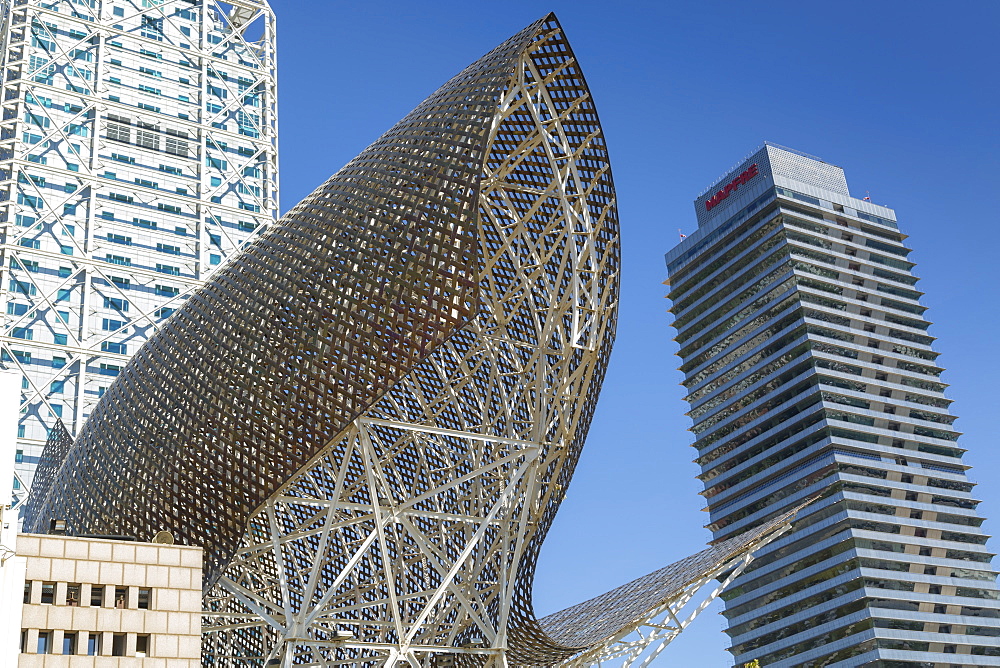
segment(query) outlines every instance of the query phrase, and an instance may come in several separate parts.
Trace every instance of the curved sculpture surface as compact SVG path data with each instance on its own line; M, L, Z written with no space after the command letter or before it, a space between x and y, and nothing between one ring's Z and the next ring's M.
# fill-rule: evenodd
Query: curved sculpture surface
M571 478L591 420L613 341L618 289L618 222L607 150L589 90L558 22L550 15L523 30L456 76L304 200L213 277L142 348L107 392L68 451L64 443L29 503L28 530L43 531L50 518L65 519L73 533L132 534L147 541L160 529L205 549L205 662L215 666L260 666L266 661L326 665L426 664L445 653L461 664L555 665L603 647L683 598L692 584L723 573L784 525L775 522L644 580L645 595L626 607L616 594L536 622L530 599L537 555ZM622 610L611 626L593 611L604 605Z

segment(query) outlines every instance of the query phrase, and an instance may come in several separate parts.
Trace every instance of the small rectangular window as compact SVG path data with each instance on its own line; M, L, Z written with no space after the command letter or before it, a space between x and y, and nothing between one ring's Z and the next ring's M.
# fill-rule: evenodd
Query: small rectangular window
M115 587L115 608L122 609L127 608L127 587Z
M24 590L23 603L27 604L30 603L30 599L32 586L32 581L26 581L24 585ZM18 453L23 453L19 449Z
M101 350L104 352L123 355L127 354L127 345L119 342L114 342L106 341L101 343Z
M151 602L151 589L147 588L141 588L138 590L137 605L138 609L149 609Z
M102 585L92 585L91 592L91 598L90 605L93 607L103 607L104 603L104 595L105 587Z
M150 639L150 635L137 635L136 640L136 657L146 657L149 655Z
M70 606L79 606L81 598L81 585L78 583L69 583L67 585L66 604Z
M114 255L110 254L106 254L105 261L111 264L115 264L121 266L131 266L131 259L127 257Z
M49 654L51 651L51 645L52 631L39 631L37 643L37 654Z
M98 633L89 633L88 637L87 652L87 656L98 656L101 652L101 638L102 634Z
M54 604L55 586L55 582L43 582L42 585L40 602L43 604Z
M125 656L126 638L126 634L121 634L115 633L112 638L112 656Z
M124 313L129 311L129 302L125 299L109 297L104 297L104 308L114 309Z
M64 632L62 654L65 655L76 655L76 643L77 633L68 632Z

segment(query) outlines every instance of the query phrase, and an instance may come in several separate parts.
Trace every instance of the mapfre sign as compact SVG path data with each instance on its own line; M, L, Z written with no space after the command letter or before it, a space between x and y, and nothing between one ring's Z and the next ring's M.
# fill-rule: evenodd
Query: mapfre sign
M720 190L710 198L705 201L706 210L710 210L727 198L732 192L758 174L758 165L755 163L747 169Z

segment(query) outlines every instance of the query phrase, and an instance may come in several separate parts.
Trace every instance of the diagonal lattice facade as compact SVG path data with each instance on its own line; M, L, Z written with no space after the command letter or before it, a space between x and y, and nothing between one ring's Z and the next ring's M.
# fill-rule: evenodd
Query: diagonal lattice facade
M137 350L189 296L256 235L278 218L276 20L266 0L142 0L0 0L0 222L4 227L0 289L0 363L23 374L15 472L17 503L26 499L45 442L60 420L70 434L77 434L108 387Z
M675 615L695 585L745 566L750 551L786 527L788 518L703 553L643 582L643 595L612 628L594 622L592 611L619 599L585 603L580 615L536 621L530 603L535 560L578 460L609 357L615 326L619 263L617 214L607 150L590 93L558 22L551 15L530 26L460 73L291 211L201 289L137 355L110 389L64 458L55 457L30 502L32 531L59 517L77 532L130 533L146 539L161 528L206 549L204 656L207 666L260 666L266 661L315 665L448 664L551 665L610 648L658 614Z

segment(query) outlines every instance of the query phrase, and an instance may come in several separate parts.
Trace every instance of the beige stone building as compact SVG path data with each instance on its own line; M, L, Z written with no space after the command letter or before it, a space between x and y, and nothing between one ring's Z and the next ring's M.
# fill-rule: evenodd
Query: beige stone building
M200 664L201 548L110 539L24 534L17 537L17 555L26 558L26 567L19 667L130 667L194 668Z

